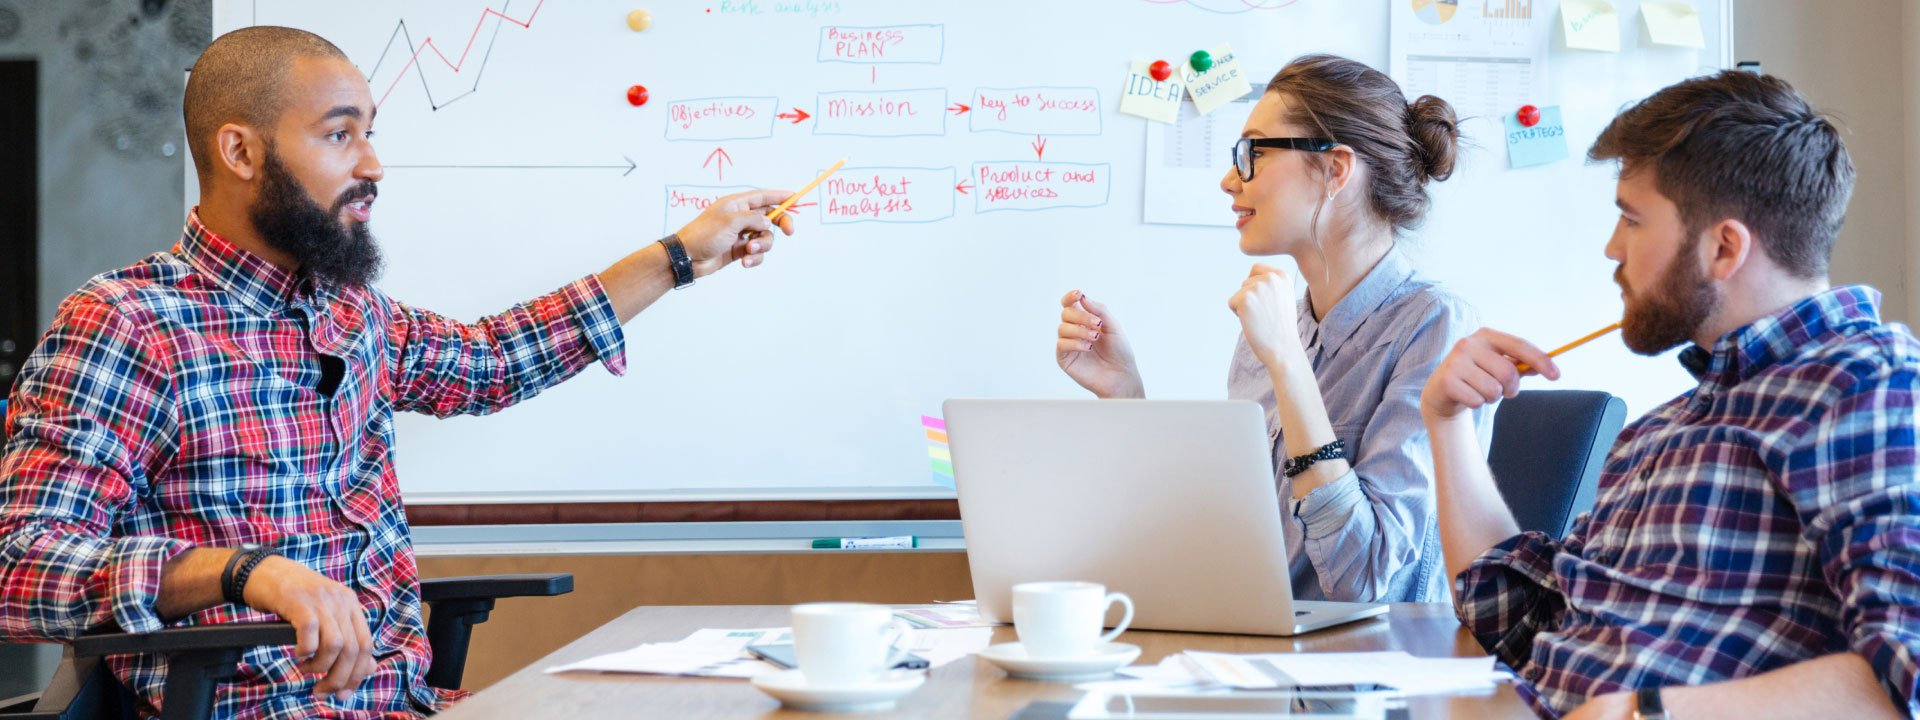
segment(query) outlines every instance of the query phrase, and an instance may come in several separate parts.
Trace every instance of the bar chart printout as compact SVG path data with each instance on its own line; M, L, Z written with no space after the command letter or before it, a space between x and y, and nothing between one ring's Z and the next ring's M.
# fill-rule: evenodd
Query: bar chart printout
M1411 98L1429 94L1447 98L1461 116L1496 118L1537 96L1545 74L1546 34L1535 24L1533 0L1392 0L1390 72Z

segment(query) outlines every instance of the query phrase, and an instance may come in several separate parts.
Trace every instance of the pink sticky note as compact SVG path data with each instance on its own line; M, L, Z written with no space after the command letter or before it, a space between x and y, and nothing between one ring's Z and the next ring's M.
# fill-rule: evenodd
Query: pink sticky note
M922 416L923 426L930 429L941 431L946 431L946 424L942 419L929 416Z

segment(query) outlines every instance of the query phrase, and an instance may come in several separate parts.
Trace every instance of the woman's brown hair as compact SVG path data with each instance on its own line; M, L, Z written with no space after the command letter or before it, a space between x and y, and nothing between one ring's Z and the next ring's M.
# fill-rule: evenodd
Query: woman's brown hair
M1409 104L1398 85L1386 75L1362 63L1333 55L1317 54L1296 58L1275 75L1265 90L1289 98L1292 114L1285 121L1313 130L1349 148L1368 165L1372 179L1366 194L1372 214L1398 232L1417 226L1428 208L1429 198L1425 186L1430 181L1447 179L1453 172L1460 135L1456 115L1447 101L1428 94Z

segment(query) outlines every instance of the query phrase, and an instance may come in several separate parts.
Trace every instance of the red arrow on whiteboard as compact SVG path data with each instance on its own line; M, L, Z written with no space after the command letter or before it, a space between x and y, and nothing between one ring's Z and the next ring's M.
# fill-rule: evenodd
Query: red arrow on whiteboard
M968 192L973 186L969 185L965 180L963 180L953 188L962 194L968 194Z
M970 111L970 106L962 103L956 103L953 105L949 106L948 110L956 115L963 114Z
M1036 159L1042 159L1043 157L1046 141L1044 137L1037 137L1035 141L1029 145L1036 151Z
M723 148L716 148L707 158L702 167L714 166L716 170L718 179L724 179L724 167L733 162L731 158ZM716 158L717 158L719 163L715 164Z
M785 214L799 215L798 210L801 208L819 205L817 202L809 202L807 203L798 203L789 207Z
M792 124L796 124L812 116L799 108L794 108L792 113L782 113L776 114L776 117L782 119L790 119Z

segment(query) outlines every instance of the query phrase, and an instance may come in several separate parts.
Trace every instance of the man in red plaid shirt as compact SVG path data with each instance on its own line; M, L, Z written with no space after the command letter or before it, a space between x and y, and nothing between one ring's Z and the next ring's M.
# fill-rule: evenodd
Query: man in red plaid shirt
M130 267L96 277L63 302L47 335L27 362L12 395L0 481L0 640L64 639L109 626L142 633L168 626L287 620L298 630L296 646L252 649L215 701L220 718L409 717L441 710L460 696L424 684L430 656L423 632L417 573L392 460L394 411L480 415L513 405L599 361L617 375L624 369L622 324L668 291L737 261L746 268L761 264L774 239L765 211L790 193L760 190L721 198L679 232L558 290L472 325L395 302L370 286L381 264L367 227L383 170L370 142L376 109L366 80L336 47L306 31L256 26L217 38L195 64L186 90L184 120L203 198L177 244ZM163 657L111 657L113 672L155 713L166 673Z

